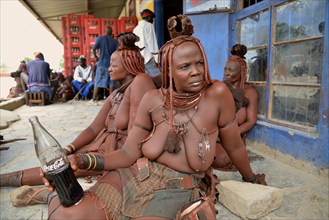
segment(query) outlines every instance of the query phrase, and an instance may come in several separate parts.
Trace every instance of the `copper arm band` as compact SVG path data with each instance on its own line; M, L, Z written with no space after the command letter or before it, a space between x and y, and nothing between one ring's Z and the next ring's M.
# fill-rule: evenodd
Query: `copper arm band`
M219 127L219 129L226 128L230 126L231 124L232 126L232 124L235 120L236 119L236 115L234 115L233 119L223 126Z
M142 129L147 131L150 132L153 130L151 129L149 129L140 124L136 123L133 125L135 126Z

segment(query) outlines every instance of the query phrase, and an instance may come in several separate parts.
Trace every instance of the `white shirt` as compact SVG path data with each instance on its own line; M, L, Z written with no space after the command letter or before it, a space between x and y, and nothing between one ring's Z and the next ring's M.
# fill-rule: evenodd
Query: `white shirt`
M153 25L145 20L141 20L135 28L134 27L133 33L140 37L140 41L135 43L138 47L142 48L145 47L141 52L141 53L144 58L144 64L145 64L150 61L152 57L154 57L156 62L158 62L158 55L152 55L151 52L153 52L157 53L159 49L158 46L156 37Z
M82 82L83 79L87 80L87 82L91 82L92 80L92 70L91 66L87 64L86 68L84 68L79 65L75 68L73 79L74 77L74 80L76 80L80 82Z

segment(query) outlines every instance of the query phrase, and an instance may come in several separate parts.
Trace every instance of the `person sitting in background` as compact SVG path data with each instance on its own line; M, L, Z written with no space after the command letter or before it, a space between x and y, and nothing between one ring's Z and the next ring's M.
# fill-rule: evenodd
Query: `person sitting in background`
M48 97L45 99L49 100L52 96L53 91L50 85L50 76L51 70L48 62L44 61L44 55L40 52L34 52L35 58L36 59L27 63L28 83L27 82L28 91L33 92L41 92L41 91L45 92Z
M118 37L124 42L111 56L111 65L108 70L112 80L122 82L123 85L111 93L104 103L96 116L89 126L82 131L64 150L65 154L77 154L83 152L94 152L102 154L110 152L121 148L125 140L130 129L133 127L137 110L142 98L146 92L155 88L153 81L144 71L144 60L140 53L140 49L134 43L140 39L132 33L127 33ZM24 206L48 201L47 200L43 190L39 188L26 186L27 185L41 185L42 181L39 175L39 167L27 169L0 175L0 186L24 186L17 189L16 197L12 197L13 206ZM80 170L75 172L76 177L87 176L93 176L102 174L102 172ZM24 194L35 195L31 197ZM25 198L31 198L30 200Z
M247 48L245 45L237 44L230 49L232 56L228 60L225 66L224 71L224 82L229 88L235 100L236 120L238 124L239 129L239 133L245 144L246 133L256 124L257 120L257 110L258 108L257 93L256 89L246 86L247 74L247 64L244 56L247 52ZM232 164L233 163L219 141L217 144L216 152L217 150L216 158L213 164L213 168L218 169L224 171L237 171L236 167Z
M57 99L56 95L59 87L60 87L63 82L64 82L65 78L61 71L60 70L54 71L54 69L51 73L50 80L50 84L53 90L53 93L51 99L53 101Z
M22 60L21 62L20 60L20 65L18 70L20 73L20 77L22 89L25 91L27 90L28 76L27 69L27 65L25 61L26 60Z
M74 79L72 82L72 86L73 91L75 94L80 93L79 96L80 97L85 100L90 96L91 96L91 92L94 85L94 83L92 80L92 70L91 66L87 64L86 56L82 55L81 55L78 60L79 64L75 69L74 74Z
M55 99L56 100L64 102L70 100L74 98L74 93L72 89L72 84L73 78L72 76L68 76L64 81L64 82L60 84L59 89L57 91Z
M21 75L24 71L25 74L27 72L26 67L26 63L23 59L20 63L19 67L15 72L11 72L10 75L15 80L16 84L16 86L11 88L10 87L9 94L7 97L8 98L14 98L19 96L19 95L24 93L26 89L24 85L22 84Z
M86 191L82 200L78 204L68 207L61 206L58 197L50 198L48 213L49 219L137 219L175 219L177 213L187 203L205 194L213 196L216 183L211 184L210 190L202 190L200 184L203 178L207 176L214 178L211 172L211 165L216 154L216 141L219 136L223 146L237 166L245 181L266 184L263 176L254 174L250 166L246 149L240 137L234 109L234 100L227 86L223 82L211 80L205 53L200 41L189 33L182 32L179 36L166 43L160 50L162 78L162 88L150 91L145 94L139 106L133 127L129 132L123 148L104 155L82 154L75 154L69 157L72 169L88 169L97 165L96 169L106 171L98 182ZM44 175L44 183L52 192L54 189ZM167 24L175 32L178 22ZM87 161L88 156L96 159ZM213 207L213 215L217 215ZM185 29L178 27L177 31Z

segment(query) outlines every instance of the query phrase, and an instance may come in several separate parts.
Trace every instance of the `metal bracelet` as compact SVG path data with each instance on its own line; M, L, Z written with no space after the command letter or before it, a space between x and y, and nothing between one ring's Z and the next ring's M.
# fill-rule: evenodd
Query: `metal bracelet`
M254 173L253 176L250 180L246 180L243 176L242 179L244 182L256 183L257 181L256 175Z

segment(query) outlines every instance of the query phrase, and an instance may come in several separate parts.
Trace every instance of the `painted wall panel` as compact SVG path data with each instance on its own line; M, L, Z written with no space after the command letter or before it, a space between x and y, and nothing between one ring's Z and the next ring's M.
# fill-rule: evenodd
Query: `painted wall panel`
M317 133L309 133L295 129L291 129L283 126L277 125L266 119L261 118L247 136L251 148L253 144L261 143L284 154L290 155L297 159L308 162L320 169L329 169L329 88L329 76L328 72L329 68L329 23L325 22L324 46L321 86L321 94L319 110L319 120ZM230 14L224 13L218 13L208 14L204 13L188 15L193 23L195 32L194 36L200 39L208 58L210 71L212 78L222 80L223 76L223 69L229 55L228 47L234 45L236 36L234 23L235 19L240 19L244 17L270 7L279 3L287 2L284 0L271 0L269 1L264 1L241 11ZM327 0L325 21L327 21L329 20L329 2ZM271 53L268 58L272 60ZM238 0L233 0L236 4ZM266 103L270 102L267 98Z
M200 39L201 42L204 47L207 58L208 59L210 72L212 79L216 79L223 80L223 70L226 62L228 58L228 36L229 38L228 29L229 15L225 13L226 14L220 14L218 13L216 14L187 15L191 20L194 27L194 36Z
M299 133L293 130L285 128L280 128L273 126L268 123L257 123L255 126L247 135L248 141L252 144L248 145L252 148L253 142L265 144L274 150L277 150L285 154L293 155L297 159L307 161L319 168L324 168L328 169L329 160L328 153L328 145L324 143L323 137L315 137L308 135Z

